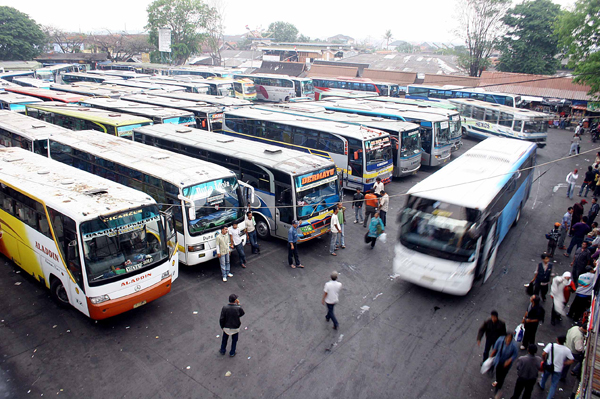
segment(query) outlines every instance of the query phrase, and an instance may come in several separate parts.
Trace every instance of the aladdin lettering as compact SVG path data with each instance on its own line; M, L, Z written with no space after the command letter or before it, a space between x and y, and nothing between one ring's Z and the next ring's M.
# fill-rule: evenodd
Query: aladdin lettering
M331 169L326 171L318 173L317 173L313 175L305 177L302 178L301 183L303 185L327 178L334 175L335 173L335 169Z
M58 255L54 252L48 249L38 242L36 241L35 245L37 246L35 247L49 257L56 261L59 261L59 259Z
M146 273L148 274L138 276L138 277L127 280L122 282L121 284L122 288L123 286L127 286L133 284L135 284L143 280L144 279L151 277L152 273Z

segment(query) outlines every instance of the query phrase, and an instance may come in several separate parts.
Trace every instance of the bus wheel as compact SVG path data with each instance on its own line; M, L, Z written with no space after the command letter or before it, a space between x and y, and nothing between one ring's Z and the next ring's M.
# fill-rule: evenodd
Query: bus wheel
M466 130L464 127L460 130L462 130L462 136L465 137L468 135Z
M284 100L284 102L289 102L290 98L289 96L286 96Z
M270 231L269 226L265 219L261 218L257 218L256 221L256 230L258 237L262 240L266 240L270 238Z
M518 209L517 214L513 223L513 226L516 226L520 220L521 216L522 204L521 204Z
M51 284L50 290L51 296L57 303L60 306L65 308L70 306L68 295L66 290L61 280L57 278L54 278Z

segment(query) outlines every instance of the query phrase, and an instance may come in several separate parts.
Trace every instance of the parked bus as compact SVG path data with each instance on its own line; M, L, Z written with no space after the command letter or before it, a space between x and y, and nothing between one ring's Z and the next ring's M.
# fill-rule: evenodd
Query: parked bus
M133 79L142 79L147 78L153 75L139 73L130 71L114 70L92 70L87 72L90 74L97 75L108 77L112 76L117 78L121 78L126 80Z
M390 182L393 170L393 159L390 135L381 131L343 123L305 118L287 114L246 107L224 112L224 133L231 136L250 139L321 156L333 160L343 175L343 187L349 189L360 188L365 191L372 188L378 176L385 183Z
M196 127L211 131L218 131L222 130L223 111L221 107L212 106L207 104L156 96L149 94L138 94L121 97L122 100L143 104L150 106L157 106L177 109L193 113L196 121Z
M76 104L88 98L82 95L61 92L57 92L52 90L38 88L32 87L11 86L9 87L4 87L4 90L22 95L30 96L35 97L44 101L57 102L65 103Z
M26 77L33 78L35 74L35 71L31 70L27 70L7 71L2 72L1 68L0 71L0 78L1 80L5 80L11 82L16 77Z
M521 96L511 94L485 91L483 88L464 88L460 86L447 85L443 86L409 85L408 88L407 98L422 99L440 99L447 100L453 98L469 98L481 101L514 107L519 107L522 101Z
M173 76L180 75L187 75L200 76L204 78L214 77L233 78L235 73L243 73L243 69L237 68L210 67L208 66L204 67L194 66L190 66L186 67L182 67L174 68L169 69L169 75Z
M245 244L245 226L246 198L253 201L254 189L247 185L241 185L232 171L212 163L116 137L109 137L101 133L92 131L66 132L50 137L49 141L50 157L64 163L120 183L144 192L154 198L161 207L172 208L180 255L179 260L184 264L190 266L209 261L217 257L216 248L216 234L224 226L229 226L233 223L238 223L241 230L241 237Z
M446 109L447 110L456 111L457 107L449 102L443 101L430 101L421 99L403 98L389 97L375 96L371 96L367 98L372 101L376 101L386 103L404 104Z
M227 137L221 134L207 132L203 130L164 125L135 129L133 140L215 163L235 172L240 180L254 187L256 193L254 201L250 203L256 222L256 230L259 237L265 239L271 236L287 240L289 229L294 219L299 220L299 242L305 242L327 233L330 229L330 219L333 209L340 200L340 192L335 164L330 160L296 151L246 139Z
M159 91L151 93L156 96L189 101L210 105L226 107L239 107L252 105L253 103L249 101L240 99L233 97L215 96L192 93L178 92L169 92Z
M43 103L43 101L35 97L28 96L10 92L6 91L0 91L0 109L5 110L9 110L22 113L25 113L25 105L30 104Z
M403 111L381 107L375 103L362 100L350 100L332 101L322 101L319 104L328 110L337 111L366 116L377 117L393 120L397 120L415 123L420 126L420 136L423 150L422 155L422 165L429 166L439 166L449 161L451 156L450 131L450 124L447 117L434 113L411 111Z
M74 72L72 73L66 73L62 75L62 82L56 82L66 84L84 82L98 83L102 83L108 81L113 81L117 79L122 79L114 76L109 76L97 74L89 73L80 73Z
M348 91L372 93L381 96L387 96L398 97L400 93L400 89L399 85L387 82L377 82L370 79L364 78L336 77L338 78L324 77L312 77L314 88L316 92L315 99L320 100L320 93L326 93L332 89L339 91Z
M431 289L455 295L466 295L472 287L475 279L482 278L484 282L488 279L494 268L499 246L511 227L520 220L523 207L529 196L532 184L536 153L536 144L503 138L489 138L478 144L448 165L409 189L405 207L400 213L400 229L399 240L396 244L393 270L394 276Z
M392 149L394 169L393 176L398 177L416 173L421 165L421 154L422 152L419 131L419 125L401 121L395 121L341 112L329 111L324 108L313 103L309 104L295 104L289 103L270 106L255 106L255 108L276 112L282 112L308 118L313 118L357 125L386 132L389 134L392 141Z
M224 78L220 77L211 77L203 78L202 76L194 75L174 75L169 78L176 82L193 83L206 86L209 90L206 92L188 90L188 92L196 92L204 94L224 96L229 96L250 101L257 100L256 89L253 82L249 79Z
M36 104L26 105L26 115L73 130L95 130L114 135L127 138L131 138L133 128L153 124L152 120L134 115L112 112L100 109L80 106L72 106L55 103L45 103L41 104Z
M192 93L207 94L211 94L210 92L211 90L208 84L206 84L202 81L180 81L167 77L159 76L157 77L150 77L146 78L136 79L135 82L140 82L155 85L172 86L176 87L181 88L186 92ZM218 95L233 96L233 91L224 90L224 91Z
M167 108L154 105L150 106L143 104L126 101L120 99L106 98L89 98L81 105L101 109L112 112L129 114L150 119L156 124L160 124L169 123L187 126L195 126L196 122L193 113L172 108Z
M144 92L157 90L161 90L171 92L184 92L185 88L180 86L166 85L154 83L148 83L132 80L127 80L124 79L120 80L108 80L103 83L106 84L111 84L119 86L136 88L144 90Z
M85 66L77 64L57 64L44 67L36 70L34 76L37 79L44 80L42 81L61 83L61 79L64 74L74 72L80 72L85 71Z
M130 87L112 84L104 83L98 83L81 81L67 85L78 89L75 92L89 88L105 90L108 90L115 93L121 93L124 95L133 94L137 94L147 92L148 90L142 88ZM51 88L55 87L59 87L64 89L65 85L56 86L54 83ZM61 91L71 92L72 91L66 90L58 90Z
M50 89L55 91L81 95L89 97L117 98L129 93L124 92L106 88L102 87L95 87L82 84L78 83L68 84L68 85L52 83L50 85Z
M226 83L230 83L232 84L235 97L241 99L249 101L253 101L257 100L257 92L254 83L251 79L243 78L236 78L230 79L215 77L213 78L207 78L206 82L211 88L211 94L215 95L216 90L213 89L213 85L216 85Z
M542 148L546 145L547 139L548 122L549 116L546 114L529 110L499 105L481 101L469 99L451 99L450 102L458 107L463 120L462 128L464 135L478 139L484 139L494 136L505 137L533 142Z
M107 64L99 64L97 67L98 70L109 71L107 70L124 71L131 71L140 74L148 74L153 75L157 74L162 75L168 75L169 66L164 64L142 63L120 62L115 62Z
M17 77L13 78L12 83L25 87L33 87L45 89L49 89L52 83L48 81L43 80L29 77Z
M178 276L178 256L175 250L176 241L171 216L160 212L155 201L146 194L19 148L0 148L0 231L2 238L1 252L34 278L50 289L51 296L62 306L71 306L93 319L104 319L142 306L170 292L172 283Z
M356 99L375 98L379 98L390 99L390 97L380 97L376 92L358 91L338 89L330 89L318 92L315 92L315 100L320 101L320 100L343 99L352 98ZM297 101L296 99L292 99L293 102Z
M47 148L48 138L55 134L60 134L68 130L62 127L27 116L21 113L17 113L6 110L0 110L0 147L17 147L22 148L40 155L47 156Z
M258 101L259 100L273 102L289 102L292 98L303 97L314 99L315 96L312 79L308 78L301 78L284 75L270 74L248 74L236 73L235 77L239 79L249 79L254 83Z

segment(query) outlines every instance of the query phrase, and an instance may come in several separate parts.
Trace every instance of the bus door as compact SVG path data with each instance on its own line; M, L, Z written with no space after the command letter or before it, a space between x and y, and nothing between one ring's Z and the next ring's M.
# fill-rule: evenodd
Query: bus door
M295 88L296 97L303 97L302 92L302 82L300 81L293 81Z
M363 174L364 154L361 141L354 139L348 139L348 169L345 173L345 184L342 184L343 187L352 188L359 188L363 189Z
M420 131L422 147L423 148L422 157L422 163L425 165L431 166L432 162L433 134L433 129L430 122L423 122L419 130Z
M178 244L177 233L175 229L173 211L173 207L169 207L169 208L165 210L160 212L162 221L166 234L167 240L166 244L168 249L169 259L171 262L176 252ZM171 270L172 280L173 282L178 276L178 257L175 257L175 262L171 264L175 267ZM157 234L160 232L156 232Z
M275 214L275 223L276 235L282 237L286 237L287 231L292 224L294 218L294 214L292 188L290 184L284 184L280 182L275 182L275 205L276 209Z

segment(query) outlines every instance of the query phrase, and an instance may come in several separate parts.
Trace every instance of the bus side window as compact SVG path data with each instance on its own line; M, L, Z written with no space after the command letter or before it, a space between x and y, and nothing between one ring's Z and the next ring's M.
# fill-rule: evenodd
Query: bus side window
M484 119L485 109L483 108L477 107L473 107L473 118L478 120L482 120Z
M351 175L358 177L363 177L363 152L361 143L359 140L348 138L348 157L349 165L351 169Z
M513 119L513 115L511 114L505 113L501 113L500 115L500 119L499 124L506 127L512 127Z
M517 132L521 132L522 128L522 126L523 122L520 120L515 120L514 123L513 130Z

